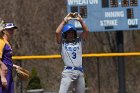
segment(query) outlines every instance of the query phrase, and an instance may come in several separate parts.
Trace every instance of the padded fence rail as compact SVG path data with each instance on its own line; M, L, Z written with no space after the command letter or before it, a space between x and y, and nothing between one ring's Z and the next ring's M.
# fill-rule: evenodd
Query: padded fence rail
M88 54L84 54L81 56L85 58L86 57L111 57L124 56L140 56L140 52L130 52L126 53L102 53ZM20 59L18 60L25 59L55 59L53 58L57 59L55 58L61 58L61 56L59 55L37 55L39 56L35 55L37 56L13 56L13 59L17 60Z

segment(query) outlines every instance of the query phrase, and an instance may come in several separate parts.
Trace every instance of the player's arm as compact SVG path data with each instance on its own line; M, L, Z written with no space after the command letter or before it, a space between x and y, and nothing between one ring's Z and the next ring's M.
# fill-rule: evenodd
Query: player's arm
M87 38L89 31L88 27L87 26L83 21L82 17L78 14L77 20L79 21L83 29L83 31L80 36L81 38L85 40Z
M7 69L6 65L2 62L3 48L4 48L5 44L1 39L0 41L1 45L0 46L0 65L1 73L1 77L5 77L7 73Z
M63 20L57 28L56 31L56 40L58 44L61 43L61 37L62 39L61 33L62 29L66 22Z
M0 67L1 73L0 71L1 78L2 86L5 87L7 86L7 82L6 78L7 72L7 68L5 64L1 61L1 58L0 61Z
M58 44L61 43L61 37L62 39L61 35L62 33L61 34L62 29L67 22L72 19L71 14L72 16L72 13L68 13L66 17L65 17L63 21L62 19L62 21L58 27L57 26L56 33L56 40Z
M1 77L6 77L7 73L7 69L8 70L6 65L0 60L0 64L1 72Z
M6 87L7 83L6 77L7 73L7 69L8 71L7 67L2 61L3 50L5 45L5 41L4 43L3 40L0 39L0 74L1 78L2 86Z

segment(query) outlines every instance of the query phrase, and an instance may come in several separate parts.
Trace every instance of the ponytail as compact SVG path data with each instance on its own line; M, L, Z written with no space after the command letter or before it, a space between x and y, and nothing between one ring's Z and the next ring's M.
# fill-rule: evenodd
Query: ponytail
M3 38L3 32L1 30L0 35L0 39Z

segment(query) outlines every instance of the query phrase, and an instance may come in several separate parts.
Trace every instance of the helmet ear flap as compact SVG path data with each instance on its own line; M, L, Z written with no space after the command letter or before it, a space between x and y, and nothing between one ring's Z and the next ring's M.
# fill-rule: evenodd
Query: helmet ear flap
M65 38L66 38L66 33L64 33L66 32L62 33L62 37Z
M77 38L77 32L75 30L75 38Z

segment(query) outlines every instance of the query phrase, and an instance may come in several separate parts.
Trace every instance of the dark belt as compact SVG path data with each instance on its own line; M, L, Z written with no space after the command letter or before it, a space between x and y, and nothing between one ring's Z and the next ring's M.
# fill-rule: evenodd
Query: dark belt
M81 67L72 67L68 66L64 68L67 69L72 69L70 70L74 69L72 70L78 70L82 72L83 72L83 68Z

